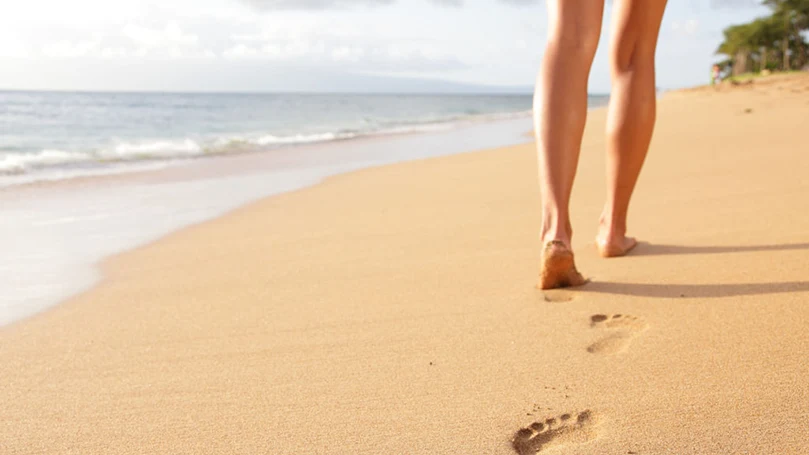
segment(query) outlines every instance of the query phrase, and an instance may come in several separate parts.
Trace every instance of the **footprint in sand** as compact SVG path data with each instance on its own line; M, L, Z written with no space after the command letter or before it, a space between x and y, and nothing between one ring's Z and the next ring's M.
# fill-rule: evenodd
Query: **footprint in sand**
M647 329L648 325L643 319L634 316L618 314L610 316L599 314L591 317L591 327L598 329L609 330L609 334L603 338L589 346L587 349L590 353L607 355L616 354L622 352L628 348L634 338Z
M563 303L573 301L576 295L572 292L561 290L553 290L551 291L544 291L543 294L544 301L550 303Z
M582 444L597 438L598 419L591 411L587 410L577 414L565 414L542 421L535 422L525 428L520 429L515 435L512 442L515 450L521 455L535 454L549 448L572 444Z

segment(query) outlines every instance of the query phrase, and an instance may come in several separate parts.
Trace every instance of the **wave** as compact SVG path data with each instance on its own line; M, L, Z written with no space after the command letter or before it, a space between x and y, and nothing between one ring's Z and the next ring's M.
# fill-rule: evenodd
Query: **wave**
M258 151L290 146L312 144L354 139L363 137L445 131L466 123L471 123L519 118L530 115L530 111L487 114L470 113L465 115L434 117L378 124L363 130L342 130L315 133L234 135L210 139L164 139L135 142L118 142L104 148L83 152L48 149L37 152L0 152L0 176L19 176L39 171L66 168L71 170L70 175L96 174L106 165L120 163L169 161L249 151Z
M186 139L181 141L159 141L134 144L128 143L121 143L109 150L102 151L99 155L103 158L113 160L148 159L173 158L188 156L196 156L204 153L203 147L196 142L190 139Z
M87 160L87 155L83 153L47 149L36 153L4 153L0 152L0 175L4 174L9 175L21 174L33 169L37 169L52 166L58 166L73 163L83 162Z
M337 140L342 140L354 138L360 135L359 133L344 131L343 132L314 134L299 134L287 136L265 135L259 137L253 141L248 141L248 143L252 142L258 145L283 145L306 144L332 141Z
M119 143L111 147L97 151L81 152L48 149L32 153L8 152L0 152L0 175L15 175L24 174L34 171L58 167L102 166L106 163L114 163L131 161L175 159L198 156L204 154L205 150L196 142L190 139L178 141L163 140L138 143Z

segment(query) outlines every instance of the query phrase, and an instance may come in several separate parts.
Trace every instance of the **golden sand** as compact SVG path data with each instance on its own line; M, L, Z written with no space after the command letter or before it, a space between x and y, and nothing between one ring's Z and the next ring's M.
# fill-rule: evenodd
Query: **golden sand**
M270 198L106 262L106 279L93 290L40 315L0 330L0 454L499 454L540 452L574 454L809 454L809 154L809 77L798 75L735 88L707 89L667 94L661 102L653 147L633 203L629 232L643 241L628 258L599 259L593 241L604 196L604 111L590 114L572 206L577 266L593 282L579 289L543 292L535 288L540 257L538 195L534 149L527 145L382 167L332 178L315 187Z

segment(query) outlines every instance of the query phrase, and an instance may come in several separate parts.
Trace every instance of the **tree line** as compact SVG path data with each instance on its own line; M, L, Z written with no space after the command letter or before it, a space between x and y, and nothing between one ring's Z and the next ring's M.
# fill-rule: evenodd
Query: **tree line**
M809 29L809 0L766 0L762 3L772 11L769 16L758 18L749 23L730 26L724 30L724 40L715 53L728 57L719 64L725 74L734 75L751 72L770 71L788 71L802 68L809 63L809 45L805 38Z

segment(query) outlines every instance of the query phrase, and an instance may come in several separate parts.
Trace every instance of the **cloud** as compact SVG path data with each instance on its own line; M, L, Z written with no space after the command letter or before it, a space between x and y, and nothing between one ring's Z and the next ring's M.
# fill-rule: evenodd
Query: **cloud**
M74 58L88 56L97 52L100 44L98 40L85 40L76 42L72 42L67 40L61 40L56 42L46 44L42 49L42 54L48 57L55 58Z
M398 0L241 0L249 5L260 10L313 10L336 9L346 9L358 7L367 7L382 6L394 4ZM709 0L710 7L714 9L737 8L757 7L761 5L761 0ZM542 0L498 0L499 2L516 6L522 6L540 4ZM440 6L457 7L463 6L465 0L428 0Z
M245 3L255 8L262 10L313 10L336 9L345 9L357 7L365 7L382 6L394 4L398 0L241 0ZM464 4L464 0L428 0L431 2L440 6L455 7L459 7ZM541 0L499 0L500 2L519 6L539 3Z
M710 3L712 8L720 9L723 8L736 8L757 7L761 5L761 0L711 0Z
M186 58L211 58L215 56L214 52L208 49L200 49L200 40L198 35L185 32L175 21L170 21L162 28L152 28L130 23L123 27L121 35L127 39L130 46L135 46L136 50L128 53L133 57L153 57L177 59ZM112 56L123 56L118 53Z
M671 27L673 31L679 34L688 36L690 35L694 35L698 32L699 28L699 22L696 18L692 18L682 22L676 20L672 22Z
M202 48L198 36L184 31L176 22L169 21L163 28L152 28L132 23L123 26L119 31L104 33L100 32L92 33L89 37L83 34L46 41L39 48L39 56L57 60L86 58L93 59L169 59L208 59L216 57L216 53L208 48Z
M198 41L198 36L183 32L176 22L170 22L162 29L154 29L132 24L126 25L122 31L123 35L142 47L150 48L159 47L190 46L196 45Z
M321 40L312 41L296 40L284 42L249 43L241 42L225 50L221 55L228 60L265 61L317 67L339 66L343 70L347 69L363 71L386 71L395 73L434 70L451 70L463 68L467 66L454 56L430 46L421 46L403 42L372 45L352 44L328 44Z
M333 21L319 15L314 14L286 20L271 17L266 19L260 28L238 30L229 37L229 42L221 54L226 60L237 61L270 62L275 65L318 67L338 67L367 72L384 71L395 73L454 70L467 67L464 59L445 40L415 37L408 33L400 34L390 27L372 23L365 23L360 26Z
M310 10L333 9L341 9L354 7L387 5L393 4L396 0L242 0L247 4L258 9L265 10Z
M30 54L29 45L23 40L12 34L7 34L2 30L0 30L0 58L27 58Z

